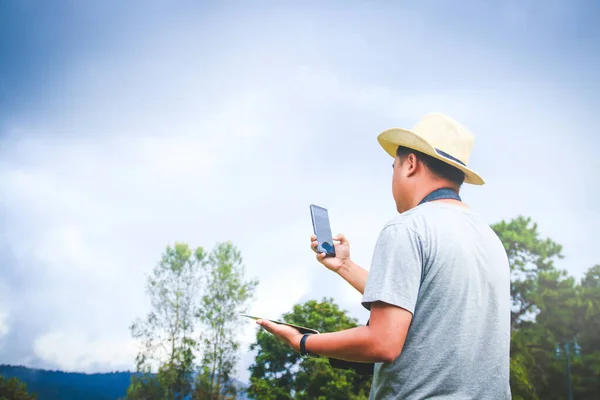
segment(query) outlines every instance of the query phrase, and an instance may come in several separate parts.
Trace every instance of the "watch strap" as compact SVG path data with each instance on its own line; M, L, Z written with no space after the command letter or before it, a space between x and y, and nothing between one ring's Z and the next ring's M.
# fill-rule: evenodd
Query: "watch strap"
M300 355L303 357L313 357L318 358L319 356L315 354L309 353L306 349L306 341L310 334L304 334L301 339L300 342Z
M308 334L304 334L301 339L300 342L300 354L302 357L306 357L307 356L306 347L306 341L309 335Z

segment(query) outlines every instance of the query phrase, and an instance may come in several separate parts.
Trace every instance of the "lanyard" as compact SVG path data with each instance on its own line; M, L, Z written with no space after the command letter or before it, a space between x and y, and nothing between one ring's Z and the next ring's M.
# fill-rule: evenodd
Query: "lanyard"
M418 205L428 202L441 199L452 199L456 200L461 201L461 199L457 192L453 189L449 188L439 188L430 193L424 198L421 201Z

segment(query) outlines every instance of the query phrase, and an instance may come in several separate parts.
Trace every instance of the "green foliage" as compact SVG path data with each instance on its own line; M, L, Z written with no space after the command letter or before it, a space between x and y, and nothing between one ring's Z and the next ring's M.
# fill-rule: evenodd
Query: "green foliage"
M258 283L256 280L244 281L244 269L240 252L229 242L220 244L212 251L205 266L205 290L198 309L197 315L204 328L204 351L202 361L203 368L197 379L198 390L202 392L204 398L217 399L225 395L235 396L235 386L231 385L231 375L234 371L237 360L238 345L237 334L240 323L240 314L247 311L248 303L252 298L255 289Z
M560 359L553 356L556 345L576 339L581 346L582 356L577 358L571 347L570 355L571 373L574 398L593 398L594 394L600 393L599 371L600 347L598 341L598 323L600 323L600 312L593 306L600 298L600 289L589 289L577 284L572 277L566 277L561 273L548 273L540 279L539 297L540 301L539 312L534 322L524 323L513 333L511 347L511 385L514 393L521 394L522 398L563 399L568 394L567 379L566 354L563 349Z
M6 378L0 374L0 400L35 400L36 396L28 393L26 384L14 377L12 378Z
M511 265L512 329L511 352L511 390L515 399L564 399L568 394L565 352L558 359L553 356L556 345L576 338L581 346L582 356L577 358L571 351L570 358L573 393L575 398L595 398L600 392L600 326L600 266L591 267L579 284L564 271L557 270L554 263L563 257L561 246L549 239L541 239L535 223L529 218L519 217L508 222L503 221L492 226L504 244Z
M158 365L159 369L157 378L159 386L163 389L165 398L172 399L183 399L191 393L190 377L194 371L194 359L199 347L194 337L195 325L194 315L198 289L201 281L201 268L205 262L206 255L202 247L192 250L184 243L178 243L173 247L167 246L161 260L153 270L147 282L147 292L151 300L152 309L145 320L134 323L131 327L133 338L141 340L142 348L136 358L137 371L145 375L132 378L131 398L149 389L143 388L149 383L151 388L157 383L149 377L153 363Z
M537 224L532 222L530 218L520 216L508 222L503 221L491 226L502 242L507 252L511 270L511 295L513 309L511 315L511 326L514 331L523 321L532 318L539 307L543 306L542 301L544 286L540 279L544 279L547 273L555 273L554 262L559 259L563 258L561 246L549 239L540 238Z
M579 308L578 317L580 326L582 330L579 337L583 352L588 354L590 349L600 349L600 265L596 265L588 270L586 274L582 280L581 285L578 289L579 299Z
M167 399L165 389L161 385L158 378L149 374L137 377L132 377L131 381L131 385L127 388L126 399L131 400L131 399L138 400L157 399L155 400Z
M577 335L578 341L581 346L582 358L577 361L573 367L573 371L575 378L576 389L574 393L574 398L597 398L600 391L600 265L595 265L587 271L578 288L578 307L574 310L578 324L578 330Z
M255 362L250 368L251 375L248 393L252 398L261 399L368 399L371 378L358 375L352 371L333 369L326 358L312 359L306 359L301 357L289 347L264 330L258 330L256 342L251 345L251 350L257 351ZM334 303L332 299L325 298L320 302L313 300L294 306L293 311L282 316L283 320L290 323L311 327L323 332L332 332L357 327L357 321L351 318Z
M202 247L193 249L184 243L178 243L173 247L168 246L148 279L146 288L151 302L151 309L145 319L136 321L131 327L132 336L140 341L141 348L136 358L136 372L127 391L128 399L220 399L227 395L235 395L235 386L230 384L232 371L236 368L238 344L234 329L239 313L244 311L258 281L245 282L241 254L230 242L218 244L209 255Z

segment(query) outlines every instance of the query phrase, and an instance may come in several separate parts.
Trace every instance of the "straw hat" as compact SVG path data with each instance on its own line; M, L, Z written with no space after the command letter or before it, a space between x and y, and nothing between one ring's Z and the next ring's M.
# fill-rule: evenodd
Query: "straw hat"
M377 140L388 154L395 158L398 146L404 146L421 152L455 167L465 173L465 183L477 185L483 185L485 180L467 166L474 141L474 137L468 129L456 121L440 113L432 113L424 116L411 130L400 128L389 129L379 134Z

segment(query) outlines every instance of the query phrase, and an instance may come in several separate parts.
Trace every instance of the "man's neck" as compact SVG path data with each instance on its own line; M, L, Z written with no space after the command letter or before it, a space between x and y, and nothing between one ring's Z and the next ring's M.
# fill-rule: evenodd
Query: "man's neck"
M412 199L412 206L415 207L429 194L434 191L438 189L445 188L450 188L458 192L458 189L452 184L446 181L435 180L424 185L420 185ZM457 200L451 199L441 199L433 201L442 201L446 202L459 203Z

